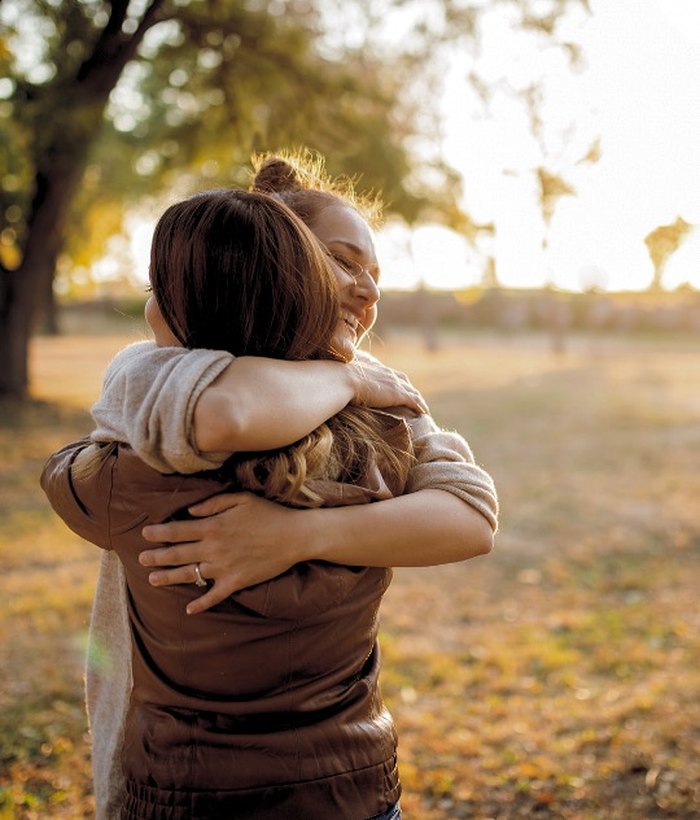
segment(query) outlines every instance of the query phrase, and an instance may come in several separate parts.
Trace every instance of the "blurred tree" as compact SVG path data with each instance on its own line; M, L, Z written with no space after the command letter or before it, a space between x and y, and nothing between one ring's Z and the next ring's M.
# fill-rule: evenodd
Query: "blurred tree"
M242 171L252 150L303 144L328 156L332 173L362 173L362 187L380 190L391 208L412 223L428 211L471 230L458 205L460 182L431 145L430 115L424 101L436 93L424 84L435 76L425 69L436 47L463 38L474 40L477 17L488 3L456 0L391 0L313 3L303 0L76 0L5 0L0 3L0 166L3 176L0 197L0 394L26 394L28 341L38 313L51 307L55 269L61 255L86 268L119 228L129 203L152 199L164 191L180 196L204 185L246 184ZM585 4L585 0L509 0L522 11L521 25L547 28L568 4ZM399 9L411 23L405 38L372 23ZM353 13L354 25L342 24Z
M654 275L649 290L661 290L663 274L668 261L681 245L693 226L680 216L671 224L657 227L646 236L644 240L654 268Z
M367 61L357 67L340 52L326 57L317 46L321 25L312 5L298 0L262 4L231 0L170 0L55 2L17 0L1 3L0 164L4 173L0 205L0 393L22 395L27 389L27 344L38 311L50 304L51 287L59 254L71 251L77 261L90 259L120 225L125 202L169 188L182 195L204 181L209 185L241 182L241 168L253 148L302 142L339 158L333 170L362 167L369 185L384 188L398 207L410 208L416 197L402 187L408 172L408 156L401 144L408 125L393 108L393 80L387 72L369 71Z

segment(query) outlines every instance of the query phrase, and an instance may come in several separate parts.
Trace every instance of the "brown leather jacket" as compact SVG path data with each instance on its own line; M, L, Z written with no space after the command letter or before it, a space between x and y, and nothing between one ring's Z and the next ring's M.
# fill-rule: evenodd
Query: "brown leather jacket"
M379 693L378 607L392 576L389 569L341 566L318 562L301 563L272 581L242 590L208 612L187 617L184 607L200 592L194 584L155 589L147 583L148 571L138 563L138 553L149 546L141 537L142 526L182 516L183 508L229 488L222 478L206 473L190 476L160 474L141 462L126 445L95 445L84 439L64 448L49 459L42 475L42 486L55 510L76 533L105 549L115 549L126 569L132 635L134 684L127 722L122 764L127 778L123 817L181 820L193 818L336 818L362 820L383 812L400 798L394 726ZM380 480L375 486L359 487L325 483L328 505L360 503L390 495Z

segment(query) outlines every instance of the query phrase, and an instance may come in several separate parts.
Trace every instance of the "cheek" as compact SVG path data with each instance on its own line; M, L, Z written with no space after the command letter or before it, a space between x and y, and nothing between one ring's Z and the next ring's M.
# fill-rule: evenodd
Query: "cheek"
M352 277L335 264L332 264L331 266L337 291L340 294L349 289L354 283L354 281Z
M154 322L155 317L154 315L156 311L154 298L155 297L151 296L147 299L144 310L144 315L146 322L155 333Z
M365 332L370 330L375 323L377 318L377 308L376 303L370 307L366 309L363 319L363 325Z
M344 323L340 322L336 331L332 339L332 344L335 351L341 358L345 362L351 361L355 355L355 337L350 338L349 332L347 327Z
M147 323L152 331L157 345L162 346L180 346L180 342L174 335L165 321L154 297L151 296L147 301L144 312Z

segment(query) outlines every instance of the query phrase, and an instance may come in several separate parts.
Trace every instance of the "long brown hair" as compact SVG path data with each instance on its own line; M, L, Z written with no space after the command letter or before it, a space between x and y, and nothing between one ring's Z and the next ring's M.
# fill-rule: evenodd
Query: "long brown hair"
M339 319L337 287L326 256L305 224L284 203L264 193L214 189L168 207L155 228L149 273L153 294L165 320L182 346L227 350L235 355L254 355L288 359L341 358L332 348L332 337ZM387 421L359 409L348 409L292 446L270 453L238 455L229 463L242 487L295 506L318 506L323 501L308 483L315 479L331 479L356 483L373 462L382 464L390 488L400 491L408 473L408 454L399 453L387 442Z
M331 340L338 318L337 289L325 256L305 225L283 204L264 194L233 190L214 190L197 194L166 209L154 231L149 274L153 294L168 325L183 346L227 350L237 356L245 354L289 359L332 358Z

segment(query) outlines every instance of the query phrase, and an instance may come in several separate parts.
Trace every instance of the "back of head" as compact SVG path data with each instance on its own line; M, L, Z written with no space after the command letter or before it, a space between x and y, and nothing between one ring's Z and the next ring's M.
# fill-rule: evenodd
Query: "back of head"
M266 194L234 190L214 190L198 194L167 209L156 226L151 251L150 278L155 299L168 325L183 346L227 350L235 355L257 355L289 359L332 358L331 341L338 315L336 287L325 257L307 228L284 204Z

